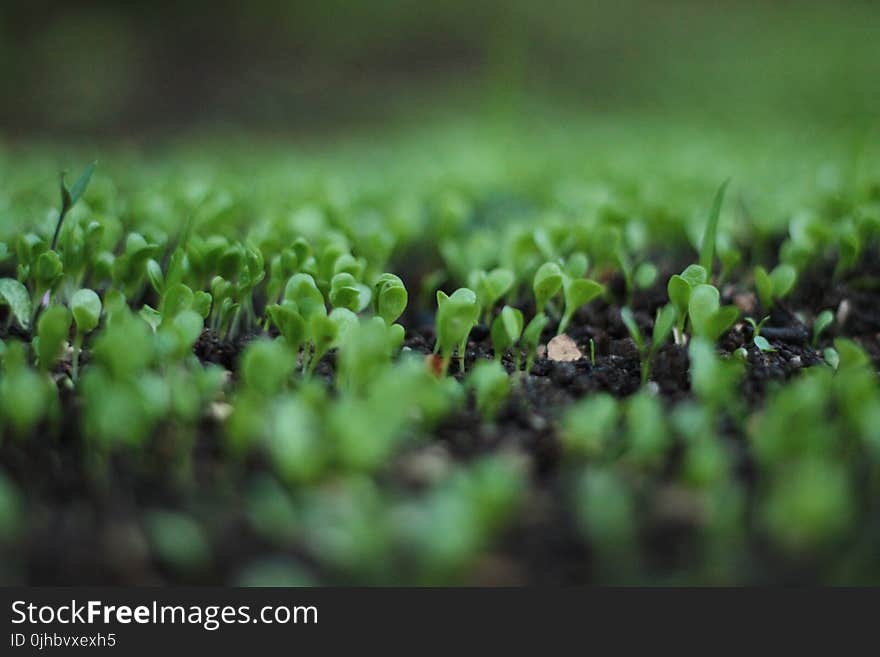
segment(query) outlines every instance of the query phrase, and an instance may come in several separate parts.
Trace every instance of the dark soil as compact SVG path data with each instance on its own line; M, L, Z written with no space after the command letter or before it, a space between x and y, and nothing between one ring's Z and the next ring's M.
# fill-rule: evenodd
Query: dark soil
M62 395L63 428L57 441L50 427L20 441L8 440L0 445L0 464L25 493L31 528L14 557L29 584L151 584L167 582L228 583L253 557L291 556L310 567L318 580L333 582L335 574L323 572L303 554L270 545L250 528L243 506L244 489L254 474L268 468L257 459L244 464L230 461L221 447L218 421L205 417L195 445L176 445L173 434L160 429L148 455L136 459L119 454L100 463L85 463L77 398L68 392ZM574 401L600 391L624 398L640 390L639 356L620 318L620 306L597 302L577 313L568 332L586 356L574 362L555 362L539 356L530 374L519 373L512 395L491 424L482 421L471 403L443 420L421 451L441 450L455 461L466 461L495 450L515 450L530 462L533 482L525 508L490 558L478 563L465 581L489 584L577 584L597 581L590 569L590 552L577 534L564 494L570 477L555 428L556 418ZM825 348L836 335L858 340L880 363L880 266L872 259L857 271L831 284L833 265L823 265L806 274L794 296L774 310L762 333L776 351L763 353L753 345L750 325L740 323L718 342L722 354L746 348L748 365L742 387L743 399L754 408L760 405L770 387L822 362L821 352L810 346L810 327L817 312L831 307L840 318L817 346ZM204 569L185 576L168 572L152 560L140 519L147 509L185 509L197 514L211 530L213 561ZM644 550L660 573L683 565L693 547L692 502L675 481L677 452L673 451L661 472L653 519L642 538ZM670 405L691 397L687 348L670 343L661 348L653 364L651 387ZM193 348L202 362L219 364L235 373L240 353L254 334L228 343L207 329ZM644 334L649 335L655 311L666 301L665 284L634 296L631 306ZM487 327L473 329L465 357L467 370L478 359L494 357ZM430 354L436 341L432 326L409 326L404 349ZM748 482L753 466L743 438L732 428L727 436L739 458L738 472ZM332 353L319 367L318 374L329 379L335 364ZM403 491L413 484L391 464L387 476L398 478ZM724 289L725 303L748 290ZM514 363L507 354L502 362L511 373ZM546 343L556 332L552 324L543 336ZM595 364L589 360L591 339L595 346ZM454 359L450 374L461 377Z

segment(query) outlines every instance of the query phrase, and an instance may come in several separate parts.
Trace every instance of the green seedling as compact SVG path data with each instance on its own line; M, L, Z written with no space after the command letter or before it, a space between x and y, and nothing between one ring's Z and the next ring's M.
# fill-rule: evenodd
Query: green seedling
M510 377L498 361L481 361L473 369L468 376L467 381L468 386L474 390L477 408L485 421L492 421L496 415L499 409L509 396L511 388Z
M761 304L765 311L769 311L777 301L782 299L790 293L797 281L797 272L791 265L780 264L769 273L761 266L756 267L754 273L755 283Z
M71 320L70 313L66 307L60 306L51 306L40 318L37 326L36 351L41 369L48 372L61 357L66 340L69 332Z
M3 372L0 378L0 413L4 426L13 430L19 437L26 437L53 408L57 399L57 392L55 387L47 377L28 366L25 344L13 340L7 346L3 355Z
M643 390L629 399L626 409L626 460L644 468L655 470L663 464L671 442L669 429L662 403L658 397Z
M406 309L408 301L407 291L401 279L394 274L384 273L376 283L374 296L376 307L376 314L380 317L390 326L401 317Z
M716 287L703 283L692 290L688 304L688 312L695 337L707 338L711 342L717 341L726 331L730 329L739 317L739 310L734 306L720 306L720 294Z
M72 378L75 383L78 379L80 354L84 337L96 329L99 323L102 310L101 300L95 292L89 289L81 289L74 294L70 303L70 307L76 327L73 349Z
M573 455L591 458L599 457L604 453L617 426L620 410L618 402L606 393L599 393L576 403L567 410L562 420L562 442L566 450Z
M83 195L97 166L97 162L91 162L81 174L72 187L68 188L64 179L65 175L62 171L60 177L61 207L59 212L59 216L50 246L50 250L55 250L64 220L67 214Z
M296 303L292 301L285 301L281 304L275 304L265 309L272 324L276 327L288 346L292 351L297 352L305 341L307 334L307 327L305 321L299 311Z
M17 280L9 278L4 278L0 280L0 302L8 306L10 310L10 320L14 318L23 329L29 329L32 312L32 303L25 286Z
M680 343L684 335L688 316L688 309L692 291L698 286L706 283L708 279L708 274L706 269L699 265L690 265L679 275L673 275L666 286L670 301L676 310L677 322L676 326L677 330L676 341Z
M563 273L559 265L553 262L548 262L540 266L533 279L533 290L536 302L536 314L542 314L549 301L559 292L563 284Z
M818 345L819 340L822 334L830 327L834 320L834 314L831 310L827 309L818 314L814 322L811 345L815 349Z
M331 304L334 308L344 308L354 312L359 312L362 307L361 296L361 292L357 280L350 273L342 272L333 276L330 287L329 300Z
M521 342L527 354L526 368L525 370L527 374L531 373L538 347L540 343L543 332L549 322L549 318L545 314L541 313L536 315L529 323L523 332Z
M641 363L641 377L642 385L646 384L649 379L654 358L659 349L668 339L672 331L675 320L675 309L672 305L668 304L657 311L654 324L651 343L647 344L630 309L625 307L621 311L621 317L639 351Z
M756 323L754 319L750 317L748 317L744 320L751 325L753 332L753 344L762 352L769 353L777 351L772 347L767 339L760 335L760 331L770 318L770 315L764 317L761 321Z
M440 352L443 358L442 367L442 373L447 373L453 350L458 347L460 371L464 371L464 359L467 340L471 330L476 323L480 310L476 295L473 291L467 288L460 288L451 295L447 295L442 291L438 291L437 296L438 308L436 318L436 324L437 342L435 348L435 353Z
M514 347L522 336L523 326L523 317L522 312L509 306L505 306L494 320L491 327L491 338L496 362L500 362L505 351ZM519 363L520 357L518 349L516 355L515 371L519 371Z
M717 230L722 206L726 190L729 184L730 180L726 180L717 190L704 232L701 244L699 264L708 274L712 273L715 254Z
M474 272L469 278L469 285L475 291L485 324L489 323L495 306L508 292L512 287L515 281L515 275L511 270L503 268L497 268L488 272L482 271Z
M578 278L572 278L565 276L563 280L563 284L565 304L565 309L558 328L558 334L564 333L568 326L576 310L594 299L604 292L604 287L600 284L590 279Z

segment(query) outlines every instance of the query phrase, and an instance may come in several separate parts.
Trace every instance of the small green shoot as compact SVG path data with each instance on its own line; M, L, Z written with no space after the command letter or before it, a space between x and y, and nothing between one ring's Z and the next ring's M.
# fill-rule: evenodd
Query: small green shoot
M445 376L452 357L453 350L458 347L460 371L464 371L464 362L467 340L471 330L476 323L480 310L476 294L468 288L459 288L451 295L447 295L442 291L438 291L437 296L438 308L436 318L436 326L437 340L434 353L440 352L443 358L442 371Z
M474 390L477 408L485 421L492 421L496 415L498 410L510 394L511 384L510 377L498 361L480 361L473 369L468 376L467 381L468 386Z
M834 320L834 314L829 308L819 313L814 322L812 335L811 346L815 349L818 345L819 340L823 333L830 327Z
M531 373L538 347L544 330L549 322L549 318L542 313L535 316L524 329L521 342L527 354L526 368L525 370L527 374Z
M764 310L769 311L777 301L788 295L795 285L797 278L797 271L791 265L780 264L769 273L761 266L755 267L754 277L759 299Z
M736 306L720 306L720 294L714 286L702 283L692 290L688 305L688 312L695 336L705 338L711 342L716 342L726 331L730 329L739 317L739 311Z
M97 162L91 162L81 174L72 187L68 188L64 180L65 176L63 171L60 176L60 190L62 203L56 228L49 248L53 252L56 247L64 219L69 211L83 195L97 166Z
M500 362L505 351L514 347L522 335L523 327L523 316L521 311L509 306L505 306L492 323L490 333L496 362ZM520 353L517 349L515 370L519 370Z
M102 310L101 300L93 290L87 289L80 289L73 296L70 303L70 307L76 327L73 349L72 378L75 383L78 379L79 362L83 339L85 335L93 331L98 326Z
M726 190L730 182L729 179L722 183L716 193L703 236L700 251L700 257L699 264L710 276L713 269L713 265L715 253L717 229L723 202Z
M641 381L644 386L649 379L654 358L662 345L666 342L672 332L675 320L675 309L671 304L667 305L657 311L654 324L651 343L647 344L630 309L625 306L621 311L621 319L628 330L640 354L641 368Z

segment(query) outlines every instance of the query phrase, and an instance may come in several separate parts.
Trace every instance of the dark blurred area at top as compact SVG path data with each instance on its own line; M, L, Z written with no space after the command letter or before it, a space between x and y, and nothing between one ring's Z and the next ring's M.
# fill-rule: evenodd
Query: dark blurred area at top
M479 111L493 107L522 108L533 102L561 103L591 111L682 112L728 116L762 111L805 116L872 118L880 104L880 3L867 1L810 2L658 1L577 2L573 0L509 1L324 0L320 2L216 1L138 3L28 0L0 6L0 134L15 137L73 135L131 135L176 132L207 125L228 125L247 130L309 130L327 125L377 121L416 110Z

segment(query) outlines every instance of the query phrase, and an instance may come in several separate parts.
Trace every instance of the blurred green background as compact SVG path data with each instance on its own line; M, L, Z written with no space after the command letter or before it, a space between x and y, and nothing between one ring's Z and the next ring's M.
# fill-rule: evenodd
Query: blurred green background
M144 3L31 0L4 2L0 11L0 124L5 138L166 135L185 131L224 128L264 132L312 132L329 127L408 120L418 122L432 116L519 115L522 119L547 104L576 112L695 116L721 124L764 117L839 125L872 122L880 106L880 3L870 1L790 2L716 0L619 0L612 2L497 0L428 2L413 0L290 2L207 0Z

